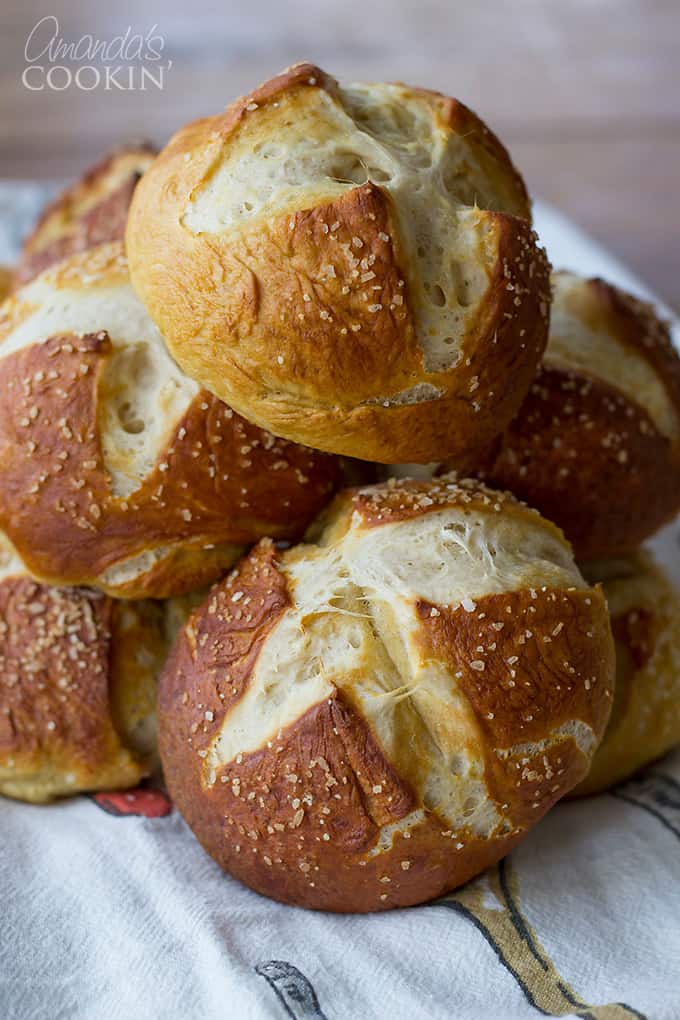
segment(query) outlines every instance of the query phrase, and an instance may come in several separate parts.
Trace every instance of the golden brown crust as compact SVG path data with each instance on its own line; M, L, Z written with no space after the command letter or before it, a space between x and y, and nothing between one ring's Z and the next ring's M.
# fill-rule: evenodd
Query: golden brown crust
M289 602L285 581L276 566L276 549L271 540L263 539L228 577L212 590L206 601L197 608L190 618L183 633L183 641L176 644L172 653L174 660L186 655L193 664L200 662L202 670L196 677L198 701L208 709L214 711L222 707L226 713L239 699L247 688L249 675L264 640ZM223 624L226 615L232 625L225 629ZM235 603L232 598L237 591L243 593Z
M142 775L141 771L120 745L111 723L108 696L111 602L103 597L89 597L81 592L45 588L26 578L12 579L0 582L0 616L2 620L2 650L0 654L3 690L0 737L1 757L20 773L35 769L49 747L53 766L66 773L70 767L83 780L109 768L119 770L132 784Z
M156 695L158 678L177 628L186 621L192 602L186 598L166 602L114 600L92 589L54 587L38 583L28 575L6 539L0 537L0 795L36 803L93 790L119 790L132 786L159 769L156 735Z
M572 788L583 774L584 764L576 743L566 742L548 750L540 746L549 719L551 727L569 726L573 719L588 720L595 732L603 733L611 710L611 687L602 680L602 650L610 641L605 599L601 590L565 591L544 589L509 593L477 599L475 613L438 607L433 617L430 603L418 604L427 647L456 674L481 730L483 746L506 748L519 744L518 752L501 757L490 752L486 754L487 782L497 801L509 801L517 824L528 827L534 822L537 809L545 810ZM575 637L589 632L587 642ZM529 743L537 746L533 754L527 749Z
M441 473L432 479L391 478L383 483L344 489L338 493L307 531L307 541L317 541L321 538L324 544L342 537L354 516L359 516L363 527L368 528L412 520L428 514L454 508L496 513L513 518L519 523L539 519L538 511L522 502L513 493L490 488L477 478L459 478L456 473ZM563 534L549 519L541 520L541 527L559 537Z
M40 585L23 575L0 581L0 793L37 802L87 789L120 788L135 785L148 771L149 763L125 746L113 720L111 701L112 687L111 654L115 636L113 601L95 592L78 589L60 589Z
M455 101L417 89L409 92L415 102L428 101L438 131L461 140L474 155L477 175L489 175L489 209L472 206L456 226L467 236L467 259L485 279L484 291L469 316L462 301L459 361L444 368L429 363L416 333L413 242L406 238L394 196L386 186L368 181L326 201L311 194L308 203L223 230L188 229L184 211L195 195L214 178L223 157L249 119L278 101L305 103L304 93L321 89L343 106L335 83L315 67L305 65L289 71L233 105L225 114L193 124L178 133L142 181L132 206L127 239L133 283L184 369L249 419L279 435L326 450L383 462L440 460L448 453L461 469L469 467L520 406L545 345L549 299L548 266L528 223L529 209L524 186L501 145L471 112ZM464 168L454 173L457 193L467 187ZM476 189L470 203L484 198Z
M577 557L585 560L631 550L661 526L680 509L680 459L670 440L660 433L644 409L601 380L560 368L542 366L520 412L504 436L499 455L485 477L491 483L511 490L561 527L573 545Z
M55 263L71 255L103 243L123 239L129 206L136 184L154 159L155 149L149 144L144 143L115 150L85 172L79 180L60 194L47 206L30 234L24 241L21 257L14 274L14 287L18 288Z
M466 834L453 833L437 817L427 817L396 837L392 852L372 855L382 826L406 817L415 805L413 794L389 765L361 717L337 695L312 709L276 741L276 755L264 752L243 757L208 790L201 787L190 747L179 751L180 742L189 744L183 728L176 736L177 745L168 745L163 761L177 761L177 780L169 779L169 788L175 791L175 801L202 845L227 871L255 890L283 903L338 912L365 912L417 904L458 886L470 877L469 858L475 859L475 872L488 866L518 843L520 833L510 833L492 846L472 836L466 840L465 853L455 849Z
M519 412L505 431L496 450L481 456L473 469L492 485L509 489L561 527L581 560L614 556L634 549L680 510L680 358L671 341L668 326L655 315L652 307L598 279L585 280L563 272L554 276L556 293L551 333L544 360ZM451 461L444 461L443 471L455 466Z
M680 413L680 359L671 338L668 323L659 318L653 305L640 299L598 277L585 280L582 288L572 296L577 302L577 310L586 325L596 329L605 326L615 334L619 342L649 362L666 388L671 401Z
M612 712L602 742L595 755L588 775L573 791L573 797L598 793L624 780L680 743L680 633L678 629L680 598L673 585L648 554L638 553L613 562L599 562L588 568L591 576L601 578L610 607L616 654L616 682Z
M508 852L540 817L582 777L609 717L613 652L604 598L597 588L527 588L484 595L454 607L414 596L412 606L415 634L411 657L422 663L422 675L404 676L397 690L385 691L382 725L370 721L360 689L333 671L330 645L316 662L312 641L314 615L351 610L331 586L300 615L297 639L312 658L298 661L291 679L301 684L314 669L330 679L329 694L315 699L258 746L217 752L232 719L239 732L250 724L241 712L247 696L258 718L271 711L266 694L271 683L276 703L295 692L280 688L279 668L259 677L258 701L251 700L256 675L277 632L302 598L300 564L327 546L336 553L348 534L409 522L450 506L496 515L518 512L518 525L537 516L512 501L494 504L480 485L430 485L435 498L419 509L428 487L406 484L338 497L315 547L300 547L276 556L271 543L261 543L210 596L179 635L161 681L159 696L160 751L171 795L201 843L222 867L256 890L281 901L318 909L361 912L415 904L455 888ZM438 753L446 755L447 781L455 785L459 764L431 744L421 717L401 716L390 753L385 746L390 694L408 695L410 687L428 686L431 669L436 669L435 703L445 689L455 690L461 756L479 758L485 810L496 818L487 830L467 816L480 810L480 793L473 791L454 830L445 813L428 805L436 787L426 781ZM364 614L370 612L370 594L358 593ZM353 569L348 559L337 566L341 578ZM374 618L373 642L381 628Z
M365 525L374 526L389 522L404 521L433 512L454 507L460 507L483 510L491 508L496 512L513 513L522 516L537 517L536 511L522 504L512 493L492 489L475 479L458 478L455 474L441 476L432 480L392 479L385 483L347 491L337 497L338 502L351 498L353 511L359 513ZM543 523L552 528L548 522Z
M218 725L244 693L261 646L290 600L285 579L276 567L274 547L264 540L193 616L175 644L165 671L159 699L160 721L159 742L169 792L203 846L226 869L253 888L283 902L340 912L379 909L417 902L445 891L450 868L451 836L441 834L445 824L430 818L401 843L400 860L415 865L411 875L399 863L399 888L393 891L383 879L395 867L369 855L382 826L399 820L417 807L414 796L387 760L361 717L338 695L307 713L292 727L278 735L273 755L269 750L240 756L207 787L202 780L202 765ZM473 845L471 851L491 863L492 855L481 845ZM457 885L467 877L456 859ZM252 609L252 620L244 620L243 603ZM517 841L509 838L502 843L507 850ZM232 596L242 592L235 611ZM323 864L323 879L316 877Z
M141 487L123 499L113 495L102 454L98 423L97 386L112 344L105 331L93 335L57 337L21 349L0 360L0 468L4 480L0 495L0 524L32 573L53 583L92 584L106 589L105 571L131 558L156 549L165 555L152 572L128 583L110 583L114 595L163 597L204 586L234 561L237 549L211 550L211 546L241 546L267 532L278 538L294 538L323 505L341 475L338 461L265 435L206 392L199 392L168 438ZM272 480L277 486L272 499Z
M266 535L288 540L297 539L340 482L372 477L370 466L349 463L279 439L249 423L183 375L167 355L162 339L131 290L122 246L114 243L71 257L45 273L6 302L0 316L0 378L0 459L6 480L0 498L0 520L32 573L52 583L92 584L121 597L165 597L206 586L236 561L245 546ZM55 335L63 323L69 323L73 335Z
M288 91L301 87L320 88L332 94L337 90L337 81L317 66L306 61L291 66L281 73L262 83L250 93L240 97L227 107L223 113L214 117L196 121L186 127L189 131L195 125L201 129L206 123L217 124L221 132L226 135L234 129L240 121L254 111L253 103L258 105L277 100ZM170 146L181 136L183 129L171 139Z
M411 320L404 305L393 304L405 284L394 257L392 241L381 238L394 236L394 223L387 196L370 182L345 194L332 204L280 217L263 229L258 227L245 241L253 261L265 263L274 286L262 287L254 270L239 266L243 259L235 252L229 274L237 283L231 313L242 328L255 332L255 345L249 344L243 377L256 370L258 382L269 387L280 386L313 410L314 392L320 383L331 406L347 404L347 393L356 394L357 401L368 399L376 392L385 392L391 381L399 391L408 387L420 360ZM359 260L351 240L361 234L361 244L374 259L371 269L375 300L370 306L381 304L379 312L369 312L364 291L356 289L345 296L340 317L337 312L339 298ZM315 279L321 276L328 256L326 237L333 222L340 223L335 232L339 251L334 263L334 274L314 287L314 297L299 288L301 273ZM287 337L299 328L300 315L304 317L304 347L288 346ZM353 342L338 347L338 330L345 329L347 338L354 327ZM259 321L278 320L269 337L258 325ZM221 350L219 339L204 355L213 359ZM283 366L270 356L272 351L283 351Z

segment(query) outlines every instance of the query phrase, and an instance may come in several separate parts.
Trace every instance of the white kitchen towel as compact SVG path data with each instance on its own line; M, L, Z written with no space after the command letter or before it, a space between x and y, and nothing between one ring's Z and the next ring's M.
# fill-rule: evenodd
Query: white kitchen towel
M368 916L334 916L281 906L258 896L223 874L201 850L162 792L149 789L125 794L84 796L49 807L33 807L0 799L0 1020L263 1020L419 1020L523 1020L541 1015L617 1019L679 1020L680 1016L680 751L606 795L557 806L508 858L460 891L426 906ZM553 210L537 207L537 225L554 264L604 276L645 296L650 292ZM14 258L17 239L35 210L41 189L8 184L0 188L0 262ZM676 523L653 543L680 584L680 550Z

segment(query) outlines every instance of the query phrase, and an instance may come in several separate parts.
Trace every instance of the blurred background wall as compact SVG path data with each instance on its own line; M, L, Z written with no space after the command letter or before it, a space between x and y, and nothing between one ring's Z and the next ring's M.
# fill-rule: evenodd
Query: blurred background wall
M0 0L0 178L48 178L72 176L113 144L145 136L161 143L185 120L220 110L234 97L293 62L308 58L343 79L399 79L440 89L468 102L499 133L535 194L550 200L609 247L675 307L680 307L680 2L676 0L355 0L238 0L212 4L202 0L165 0L76 3L68 0ZM93 73L83 75L83 89L56 72L51 89L38 71L21 80L27 66L63 64L75 71L79 61L37 55L55 26L49 21L33 37L33 54L24 52L30 31L44 17L57 18L59 37L72 44L87 34L106 43L127 32L154 35L161 60L141 62L156 75L163 64L163 89L139 79L140 63L133 61L137 78L96 82ZM79 63L105 66L101 61L84 59Z

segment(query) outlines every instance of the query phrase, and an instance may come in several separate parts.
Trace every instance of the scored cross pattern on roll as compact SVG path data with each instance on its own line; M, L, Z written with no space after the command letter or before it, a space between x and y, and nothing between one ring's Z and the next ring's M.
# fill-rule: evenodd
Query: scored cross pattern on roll
M508 495L444 477L437 482L402 482L342 493L313 529L309 543L279 553L265 540L210 595L181 631L160 682L159 726L161 758L171 794L202 845L225 869L260 892L289 903L339 911L366 911L418 903L458 886L509 851L541 816L585 775L610 713L613 677L613 647L604 595L583 581L560 530Z
M429 91L396 84L342 85L313 65L297 65L216 115L181 129L140 182L132 201L126 239L133 283L182 368L248 418L280 436L333 452L384 462L440 460L449 455L466 468L513 416L529 386L546 342L549 301L548 263L532 232L527 192L505 149L481 120L460 102Z
M250 424L188 377L173 362L158 331L131 288L121 242L116 242L86 250L56 264L10 298L0 310L0 523L27 568L39 579L58 584L87 584L124 597L163 597L202 587L219 576L248 545L262 537L297 538L351 469L337 458L281 440Z

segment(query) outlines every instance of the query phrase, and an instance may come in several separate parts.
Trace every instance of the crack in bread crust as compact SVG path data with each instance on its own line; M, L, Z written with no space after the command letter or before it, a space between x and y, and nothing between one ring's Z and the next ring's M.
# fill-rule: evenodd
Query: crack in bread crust
M473 469L494 486L508 488L562 528L581 562L629 553L680 511L680 358L671 341L668 326L655 315L652 307L598 279L584 279L568 272L553 274L554 296L548 345L542 363L520 409L496 445Z
M166 351L162 338L130 287L122 245L112 243L75 256L46 272L4 304L0 316L0 460L4 477L0 501L0 523L33 575L50 583L91 584L120 597L165 597L204 587L234 563L245 547L265 534L284 539L297 539L351 467L341 460L282 440L251 424L183 374Z
M260 891L286 902L332 910L370 910L416 903L456 886L506 852L587 770L592 749L604 730L610 708L613 650L602 592L585 586L558 531L534 512L475 483L446 480L426 483L405 482L341 494L314 531L315 542L277 554L271 543L261 543L210 596L178 638L160 688L161 751L167 782L177 804L203 845L229 872ZM503 554L515 548L518 564L529 545L542 549L546 564L553 550L555 586L546 585L545 567L532 577L503 567L503 582L471 598L461 594L462 577L475 575L454 555L441 554L450 578L450 604L441 598L431 562L396 581L388 550L409 548L398 532L421 527L433 549L445 524L486 515L490 538L499 519L514 523L514 536L504 535ZM369 571L360 551L366 541L377 560Z
M297 67L234 104L225 114L182 128L143 178L133 200L126 238L134 284L178 360L190 374L249 419L279 434L319 448L383 462L441 460L447 453L468 469L518 408L545 345L549 304L548 263L530 227L530 210L525 188L503 147L479 119L460 102L402 85L340 86L316 67Z

